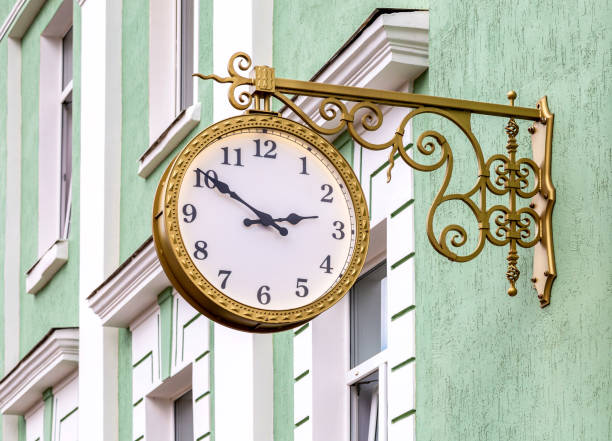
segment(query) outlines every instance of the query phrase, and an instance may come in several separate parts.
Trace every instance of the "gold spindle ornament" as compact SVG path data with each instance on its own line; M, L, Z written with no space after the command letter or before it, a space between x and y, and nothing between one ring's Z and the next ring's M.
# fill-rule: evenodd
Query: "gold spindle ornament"
M516 138L519 128L514 118L510 118L505 128L508 137L508 141L506 147L508 154L508 160L506 166L508 173L508 179L505 187L509 189L509 199L508 212L506 216L509 229L507 235L510 240L510 250L507 258L508 266L506 276L510 284L508 291L508 296L514 296L518 293L515 284L521 274L517 266L518 256L516 248L516 242L519 237L519 233L517 233L516 224L518 220L518 216L516 206L516 192L519 185L516 174L517 167L516 160L516 151L518 146ZM517 96L516 91L511 91L506 95L510 101L510 105L514 107L514 102Z

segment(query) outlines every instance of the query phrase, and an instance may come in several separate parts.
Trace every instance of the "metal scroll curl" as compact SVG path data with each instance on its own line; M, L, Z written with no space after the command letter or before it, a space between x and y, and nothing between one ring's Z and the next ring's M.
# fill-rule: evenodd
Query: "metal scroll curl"
M275 78L273 68L266 66L254 66L254 76L241 75L251 68L251 59L246 53L238 52L231 57L228 64L228 76L193 74L203 79L211 79L223 83L231 83L228 94L231 105L239 110L271 112L270 99L275 98L289 109L309 128L324 136L332 136L346 130L358 145L371 150L389 150L389 165L386 178L390 180L397 156L416 171L431 172L445 167L444 177L427 213L427 233L429 241L438 252L453 261L466 262L478 256L487 242L497 246L509 246L507 278L510 283L509 295L516 295L515 283L519 276L517 246L524 248L536 247L536 251L547 259L543 276L546 280L545 286L534 276L532 282L541 284L545 292L539 294L541 306L546 306L549 302L551 282L556 276L552 240L551 215L556 193L550 177L550 158L553 116L548 109L545 97L538 104L537 110L515 107L516 92L508 92L509 106L424 96L411 94ZM429 163L421 163L404 150L403 139L407 125L415 116L433 114L452 122L467 137L476 158L478 174L474 186L464 193L447 193L453 171L453 151L446 137L438 131L428 130L420 134L415 143L417 152L434 160ZM473 113L509 118L504 128L507 137L506 154L498 153L485 160L481 147L471 128L471 117ZM469 240L468 229L458 224L445 225L437 237L434 232L434 218L441 205L451 201L459 202L469 208L478 229L477 240ZM365 138L369 133L382 131L385 114L381 106L403 107L408 111L393 133L382 142L372 142ZM535 121L530 130L535 147L534 159L516 158L519 127L514 118ZM293 95L321 98L314 117L302 109ZM508 198L507 205L498 204L487 207L487 195ZM475 242L475 246L469 252L458 254L466 246ZM519 201L529 199L533 200L528 207L522 207ZM241 90L241 86L250 86L249 91Z

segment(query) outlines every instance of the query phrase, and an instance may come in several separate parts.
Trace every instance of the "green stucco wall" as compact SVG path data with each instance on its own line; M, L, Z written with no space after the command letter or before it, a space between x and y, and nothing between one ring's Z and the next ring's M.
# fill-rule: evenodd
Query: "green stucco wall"
M0 0L0 24L2 23L9 14L13 7L13 6L16 2L16 0Z
M121 328L118 334L118 441L133 441L132 422L133 407L132 404L132 333L127 329Z
M293 343L294 331L291 330L273 335L273 362L274 386L273 396L274 400L273 419L273 426L274 440L293 441L294 431L294 419L293 396L294 379L293 370Z
M463 264L449 262L434 251L425 234L425 215L442 178L441 174L415 173L417 401L417 441L502 440L607 440L612 438L611 368L612 256L609 246L612 212L609 186L612 157L607 143L611 134L611 115L612 17L609 0L460 2L433 0L426 2L393 2L396 8L430 8L430 70L416 85L416 92L467 99L506 103L505 93L511 88L518 91L517 105L532 106L545 94L556 116L553 149L553 180L558 192L553 221L558 274L549 308L540 309L531 282L531 251L519 250L521 275L518 297L508 298L505 278L507 249L494 249L490 244L476 260ZM392 6L354 1L348 14L345 2L295 2L275 0L274 63L278 76L309 79L376 7ZM415 135L425 128L440 129L454 148L456 163L452 188L467 190L476 179L473 157L461 136L434 118L415 120ZM505 149L504 119L474 117L472 123L487 156ZM437 228L458 220L467 227L471 220L460 207L444 209ZM531 154L526 124L521 124L521 153ZM394 173L406 166L397 164Z
M49 0L44 5L22 40L22 128L21 243L20 320L20 356L24 356L52 327L78 326L79 215L80 127L79 111L80 107L80 21L80 8L76 0L74 10L74 77L73 104L73 140L72 203L71 226L69 241L69 260L44 288L35 295L27 293L25 287L25 273L37 260L38 236L38 135L40 55L40 34L47 25L61 3L61 0Z
M122 70L122 157L121 184L122 188L121 197L121 230L120 257L122 261L131 255L151 234L151 225L152 203L156 188L163 172L174 156L174 152L165 159L147 179L138 176L138 159L149 147L148 79L149 15L149 0L136 0L123 3ZM212 2L200 1L199 51L199 70L212 73ZM198 126L191 131L175 150L177 153L196 134L212 123L212 83L201 81L198 89L199 99L202 104L201 120Z

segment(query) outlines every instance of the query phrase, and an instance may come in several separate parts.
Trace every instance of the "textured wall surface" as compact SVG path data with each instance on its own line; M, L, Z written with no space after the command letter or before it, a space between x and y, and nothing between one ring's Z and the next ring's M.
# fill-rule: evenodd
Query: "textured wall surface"
M505 277L507 249L489 247L474 261L463 264L451 263L434 251L425 236L425 216L443 175L415 173L415 212L417 281L417 441L500 440L611 440L612 415L610 354L612 347L612 254L608 246L612 231L609 180L612 158L607 143L611 134L611 78L612 16L609 1L525 1L455 2L451 0L423 2L388 2L391 6L357 1L347 14L345 2L293 2L275 1L274 60L278 75L306 80L341 46L374 7L430 8L430 71L414 85L417 92L450 97L505 103L505 93L512 88L518 91L517 105L533 106L541 96L548 95L550 108L556 115L553 151L553 179L558 192L553 223L558 274L549 308L540 309L530 282L532 262L529 251L519 250L521 275L518 297L508 298ZM465 191L473 185L476 176L473 155L459 133L437 119L415 120L415 129L440 129L454 148L456 164L451 188ZM504 119L473 117L473 125L486 155L505 151ZM445 207L436 222L437 232L447 224L459 220L469 229L470 219L461 207ZM521 124L520 152L531 154L526 124Z
M157 185L163 172L176 153L171 153L155 170L148 178L144 179L137 174L140 156L149 148L149 85L148 81L149 45L149 0L135 0L123 3L122 90L122 141L121 222L120 261L126 260L151 234L152 203ZM205 72L212 72L212 2L200 2L199 54L199 70ZM180 151L195 135L212 123L212 83L201 81L198 87L199 100L202 104L200 123L194 128L176 148L175 152Z
M540 309L529 279L531 275L531 253L519 249L521 277L516 298L506 296L505 265L506 249L489 249L469 264L452 263L435 253L425 237L425 214L441 179L439 175L415 174L417 248L417 440L467 440L612 440L612 403L610 355L612 347L612 254L609 247L612 215L610 180L612 156L608 145L611 133L612 37L610 1L519 1L473 2L432 1L430 12L430 51L429 94L504 103L507 89L518 91L518 105L532 106L545 94L555 118L553 150L553 181L558 191L553 223L558 276L553 289L550 307ZM505 151L504 119L474 117L474 127L487 154ZM456 152L455 185L465 190L473 185L475 175L458 176L462 170L473 170L471 153L459 142ZM474 223L462 211L451 211L443 220L447 223L460 219ZM519 140L523 152L528 155L530 146L523 123ZM451 136L451 145L460 138Z
M40 35L62 2L58 0L48 0L43 7L22 40L22 164L21 235L20 330L20 356L24 356L52 327L78 326L78 313L79 223L79 139L79 76L80 69L78 65L79 53L78 23L75 23L74 38L74 72L73 115L73 172L72 183L73 193L68 262L60 269L46 286L35 295L28 294L25 289L25 273L37 260L38 236L38 146ZM74 10L78 15L81 9L75 6Z

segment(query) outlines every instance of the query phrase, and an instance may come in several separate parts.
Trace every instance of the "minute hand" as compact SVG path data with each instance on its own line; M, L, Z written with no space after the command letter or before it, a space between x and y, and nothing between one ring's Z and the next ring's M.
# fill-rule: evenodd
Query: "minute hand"
M288 233L287 229L278 225L272 217L272 216L257 209L245 201L235 192L231 190L227 184L214 177L207 175L208 179L213 182L214 186L223 194L228 194L232 199L236 200L246 206L250 209L258 216L260 220L262 225L267 226L271 226L275 228L282 236L286 236Z

